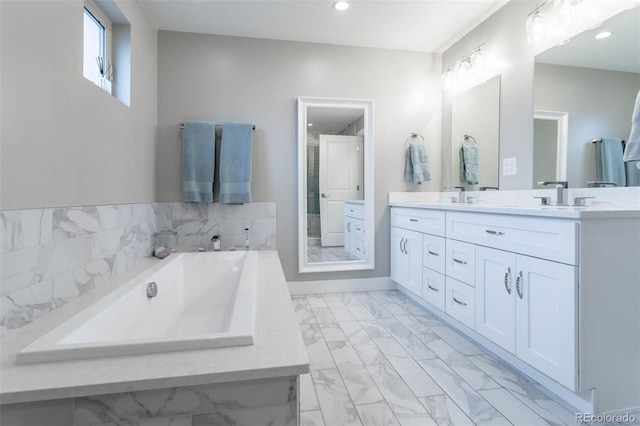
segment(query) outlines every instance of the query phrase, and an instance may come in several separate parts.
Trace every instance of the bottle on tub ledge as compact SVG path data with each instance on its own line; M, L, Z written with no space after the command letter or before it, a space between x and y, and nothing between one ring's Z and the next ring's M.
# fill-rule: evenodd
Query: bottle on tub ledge
M218 235L213 235L208 245L208 251L220 251L221 249L221 245L220 236Z

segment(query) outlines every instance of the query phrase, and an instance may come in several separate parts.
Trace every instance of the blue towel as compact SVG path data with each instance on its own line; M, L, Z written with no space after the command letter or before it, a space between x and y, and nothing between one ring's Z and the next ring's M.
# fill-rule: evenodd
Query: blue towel
M215 123L211 122L185 122L183 133L182 162L182 171L183 185L182 198L183 202L213 203L213 186L215 166Z
M624 150L623 161L625 161L626 183L627 186L640 186L640 158L640 91L639 91L635 102L635 106L632 115L632 123L630 135L627 142Z
M635 103L634 109L632 115L632 123L630 135L625 147L623 161L628 162L635 162L640 161L640 92L639 90Z
M236 123L228 122L223 125L220 159L220 202L228 204L239 204L251 202L252 142L252 125L247 123Z
M424 181L430 181L431 179L426 148L423 144L410 144L407 154L405 169L405 180L412 181L417 184L419 184Z
M596 144L596 162L597 180L604 181L615 182L620 187L626 186L625 169L623 158L622 140L618 138L602 138L604 139Z
M461 182L466 182L470 185L477 185L479 181L479 151L477 145L471 145L463 144L461 147L459 152L460 156L460 178Z

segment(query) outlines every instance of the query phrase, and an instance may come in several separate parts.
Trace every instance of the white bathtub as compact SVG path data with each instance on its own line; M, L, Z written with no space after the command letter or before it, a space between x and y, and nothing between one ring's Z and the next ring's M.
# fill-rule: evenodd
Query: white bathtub
M242 252L187 253L173 254L52 330L19 352L16 359L16 363L28 363L93 358L244 345L253 344L255 312L256 270L257 257L254 251ZM147 285L150 281L157 283L157 297L147 298Z

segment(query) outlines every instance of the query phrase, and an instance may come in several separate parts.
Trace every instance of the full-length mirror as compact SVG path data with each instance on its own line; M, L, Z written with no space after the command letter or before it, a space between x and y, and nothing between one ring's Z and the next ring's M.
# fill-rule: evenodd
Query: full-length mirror
M636 95L640 89L640 38L637 33L640 26L640 13L639 6L611 18L598 27L586 31L570 39L566 44L554 47L536 56L534 91L534 146L532 187L536 189L538 180L567 180L570 187L586 187L588 182L615 178L617 186L631 186L640 185L640 172L637 168L638 163L626 163L621 162L622 143L630 134L632 112ZM620 161L607 161L608 155L596 155L600 149L616 151L615 155L620 157ZM603 146L601 139L608 140Z
M299 211L298 220L299 272L317 272L374 269L374 258L373 149L373 101L366 100L299 97L298 102L298 179Z
M453 97L452 102L452 119L451 186L464 186L468 191L482 187L498 188L499 135L500 85L500 76L495 76L483 84L474 87Z

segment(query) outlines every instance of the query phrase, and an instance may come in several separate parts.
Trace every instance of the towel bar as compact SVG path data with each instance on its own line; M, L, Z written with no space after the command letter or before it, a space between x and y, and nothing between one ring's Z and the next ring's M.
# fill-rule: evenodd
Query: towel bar
M184 129L184 123L180 123L179 126L180 129ZM218 128L222 128L224 126L222 125L218 125L218 124L214 127ZM255 130L255 125L252 125L252 130Z

